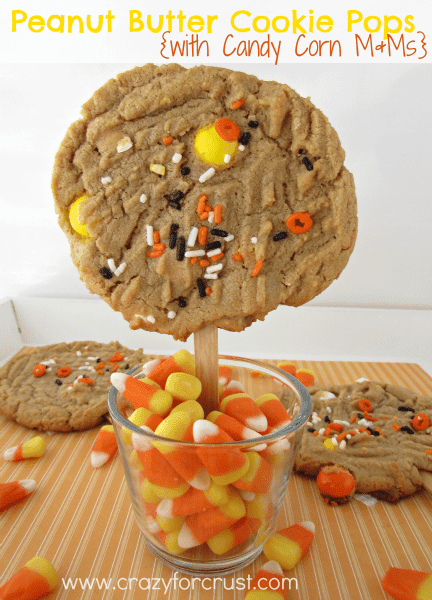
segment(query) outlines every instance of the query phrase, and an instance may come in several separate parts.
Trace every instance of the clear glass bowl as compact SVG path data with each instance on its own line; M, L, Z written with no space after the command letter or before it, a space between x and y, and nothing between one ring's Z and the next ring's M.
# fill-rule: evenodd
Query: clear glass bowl
M311 400L307 389L296 379L284 371L269 364L249 359L219 355L219 365L229 365L233 370L232 379L241 383L245 391L254 399L265 393L273 393L280 399L292 419L286 426L258 439L215 444L198 443L169 440L136 426L127 419L134 408L113 386L109 392L108 403L137 523L154 555L174 570L196 576L218 576L239 570L253 561L260 554L263 545L274 530L275 523L285 495L302 429L308 420L311 412ZM244 482L243 475L237 477L239 465L244 459L243 452L248 456L248 463L259 465L259 473L252 483ZM204 488L207 474L204 464L212 471L211 490L195 492L184 479ZM136 377L146 377L139 366L129 373ZM222 527L227 526L208 541L200 542ZM183 545L198 544L188 548L179 548L178 541ZM193 515L182 514L193 510ZM179 513L184 516L170 518Z

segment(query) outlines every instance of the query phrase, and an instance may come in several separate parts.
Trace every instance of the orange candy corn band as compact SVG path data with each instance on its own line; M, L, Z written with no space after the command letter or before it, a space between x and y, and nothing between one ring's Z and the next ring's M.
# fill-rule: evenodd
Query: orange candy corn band
M36 600L43 597L51 591L48 581L41 575L25 566L24 566L7 581L4 585L0 587L0 600Z
M114 454L117 449L117 441L114 432L107 431L102 429L99 432L93 445L92 450L96 452L104 452L110 455Z
M424 584L430 583L426 580L432 580L432 575L428 573L406 569L402 569L391 567L386 573L381 583L384 590L397 600L429 600L432 596L426 593L419 595L419 592ZM432 590L432 582L431 587Z
M0 483L0 511L5 509L14 504L19 502L28 496L29 492L17 481L5 483Z

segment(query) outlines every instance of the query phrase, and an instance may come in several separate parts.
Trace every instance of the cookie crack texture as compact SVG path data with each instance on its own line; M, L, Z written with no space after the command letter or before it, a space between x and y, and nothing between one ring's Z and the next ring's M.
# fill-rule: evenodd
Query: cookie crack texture
M214 322L227 330L240 331L282 303L298 306L318 295L342 272L354 247L357 228L356 203L353 179L343 165L344 155L337 134L322 113L288 86L225 69L202 66L185 69L177 65L146 65L121 74L108 82L82 107L83 118L72 125L57 154L53 176L53 190L60 224L70 241L72 258L88 288L121 312L131 327L159 331L183 340L204 324ZM204 163L195 150L195 135L222 118L231 120L240 131L239 141L223 165ZM211 256L185 257L184 252L203 249L197 238L191 248L187 244L193 228L206 228L207 242L218 240L209 231L215 227L215 207L219 208L216 226L234 237L220 242L223 255L213 261ZM80 207L80 215L92 237L83 239L69 224L68 207L82 193L88 198ZM285 222L290 213L309 213L314 225L301 235L290 232ZM108 279L100 275L109 258L126 265L122 272ZM206 296L198 294L198 279L205 281ZM116 149L125 136L130 139L124 152ZM169 247L172 226L177 228L174 247ZM177 205L164 197L184 194ZM207 271L215 262L222 265L221 271ZM205 195L204 208L198 212L199 199ZM177 245L183 237L185 249L179 252ZM186 298L186 306L178 307L179 297ZM147 239L152 226L156 241ZM250 120L259 124L250 128Z

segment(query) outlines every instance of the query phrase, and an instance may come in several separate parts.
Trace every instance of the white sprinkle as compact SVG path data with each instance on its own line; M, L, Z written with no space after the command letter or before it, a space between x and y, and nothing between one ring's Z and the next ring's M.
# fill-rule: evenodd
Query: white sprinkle
M208 220L209 223L214 223L214 211L210 211L209 213Z
M126 136L119 141L117 145L117 152L120 153L124 152L131 148L133 144L131 140L128 136Z
M222 263L218 263L218 264L207 267L206 271L209 273L217 272L218 271L222 269L223 267Z
M366 427L369 427L369 424L367 420L365 419L361 419L358 421L358 425Z
M351 434L347 434L346 439L351 439L352 435L351 437Z
M116 266L114 260L115 259L110 258L107 262L108 266L113 273L116 269Z
M226 242L229 242L233 240L234 239L234 235L232 234L227 234L229 235L224 238Z
M156 320L154 316L150 315L147 318L147 319L150 323L154 324Z
M92 360L98 360L96 359L100 357L96 357L90 356L86 358L86 362Z
M307 422L307 424L308 426L312 426L312 422Z
M79 365L78 370L88 370L92 368L90 365L85 365L87 366L80 366Z
M197 227L193 227L190 232L188 239L187 244L189 247L193 247L195 244L197 238L198 232L199 231Z
M135 314L134 316L143 320L144 321L148 320L146 318L146 317L143 316L138 314Z
M243 152L245 150L245 146L243 145L239 145L238 148L239 151Z
M119 265L119 266L114 272L115 275L118 276L125 270L126 266L126 262L124 262Z
M257 237L252 237L251 240L252 244L256 244L258 240Z
M346 441L344 440L342 440L339 445L339 448L343 450L344 448L345 450L346 445Z
M367 382L370 381L366 378L363 377L358 379L355 381L359 383L365 382Z
M182 158L182 155L179 153L175 153L172 158L172 162L176 163L176 164L180 162Z
M50 359L46 361L43 361L39 364L43 364L47 366L47 365L52 364L56 364L56 361L54 359ZM78 352L77 350L77 356L78 354L79 350Z
M312 412L312 416L317 416L317 412L313 411L315 412Z
M47 372L51 372L52 370L51 366L50 368L49 366L46 370Z
M146 194L143 193L140 197L140 201L141 203L145 203L147 201L147 197Z
M335 435L332 439L332 440L334 446L338 446L338 443Z
M224 161L226 164L230 162L231 158L231 155L227 154L226 154L224 158Z
M185 251L185 256L186 258L199 256L203 256L205 255L205 251L200 249L200 250Z
M169 311L167 315L168 318L170 319L174 319L176 315L176 312L174 311Z
M101 179L101 183L105 185L106 184L112 183L111 182L112 180L110 176L105 176L107 177L102 177Z
M319 435L323 435L325 431L325 428L321 428L319 431Z
M328 405L326 408L327 413L331 414L332 410Z
M153 246L154 242L153 237L153 226L149 225L146 225L147 233L147 243L149 246Z
M205 172L199 177L199 182L202 183L203 183L210 179L215 173L216 172L214 168L212 167Z
M76 355L79 356L83 355L82 354L80 351L76 351Z
M333 422L337 424L346 425L344 426L350 427L351 425L348 421L340 420L334 420Z
M217 273L205 273L204 276L205 279L211 279L215 280L219 278L218 277Z
M219 254L223 251L222 250L221 248L217 248L213 250L207 252L207 256L211 257Z

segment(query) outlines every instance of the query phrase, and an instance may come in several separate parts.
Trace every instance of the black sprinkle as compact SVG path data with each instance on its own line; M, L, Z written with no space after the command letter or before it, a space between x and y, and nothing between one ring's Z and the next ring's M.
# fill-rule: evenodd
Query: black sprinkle
M326 423L330 423L331 421L329 417L327 416L326 415L324 419Z
M378 437L380 434L380 432L376 430L372 430L372 435L375 435L373 436Z
M169 199L168 201L168 205L171 207L176 209L177 210L181 210L181 207L179 203L172 199Z
M400 428L400 430L408 433L409 434L414 434L415 432L411 428L407 426L404 426Z
M280 241L288 237L288 234L285 232L280 232L273 237L273 241L278 242L276 241Z
M185 298L183 297L179 297L178 304L179 307L183 308L187 306L187 302Z
M411 407L403 406L399 406L398 409L399 411L404 412L410 412L415 413L415 409L414 409Z
M111 271L108 267L102 267L100 270L101 275L106 279L110 279L113 277L113 273Z
M102 362L101 358L97 358L96 361L96 363Z
M181 170L181 175L183 176L187 176L190 172L190 168L185 166Z
M227 231L219 229L211 229L210 232L213 235L220 237L226 237L229 235Z
M111 370L107 369L106 368L106 372L109 372Z
M205 245L205 250L208 251L215 249L221 248L221 242L219 241L214 241L216 242L211 242Z
M299 155L303 154L304 150L303 149L299 149L298 152Z
M247 145L250 141L251 137L251 133L249 132L244 132L239 138L238 140L241 145Z
M177 241L177 231L180 225L172 223L170 231L169 243L169 247L170 249L174 249L176 245Z
M365 416L363 414L359 413L357 413L357 417L360 419L361 419Z
M172 200L178 202L183 199L185 195L182 191L178 190L172 196Z
M249 127L254 129L258 127L259 125L258 121L249 121L248 124Z
M129 370L130 366L129 364L126 364L124 368L126 371Z
M63 383L61 380L57 379L56 378L55 383L59 386L61 386Z
M177 241L177 248L176 259L179 261L183 261L185 255L186 243L184 236L180 236Z
M308 432L314 433L313 432L316 430L313 428L308 428Z
M206 286L204 280L200 278L197 279L197 283L199 294L199 296L202 298L206 297L206 292L205 290Z
M307 157L303 157L302 162L308 171L312 171L313 170L313 166L309 159Z
M374 429L373 431L371 427L367 427L367 431L368 431L372 434L374 434Z

